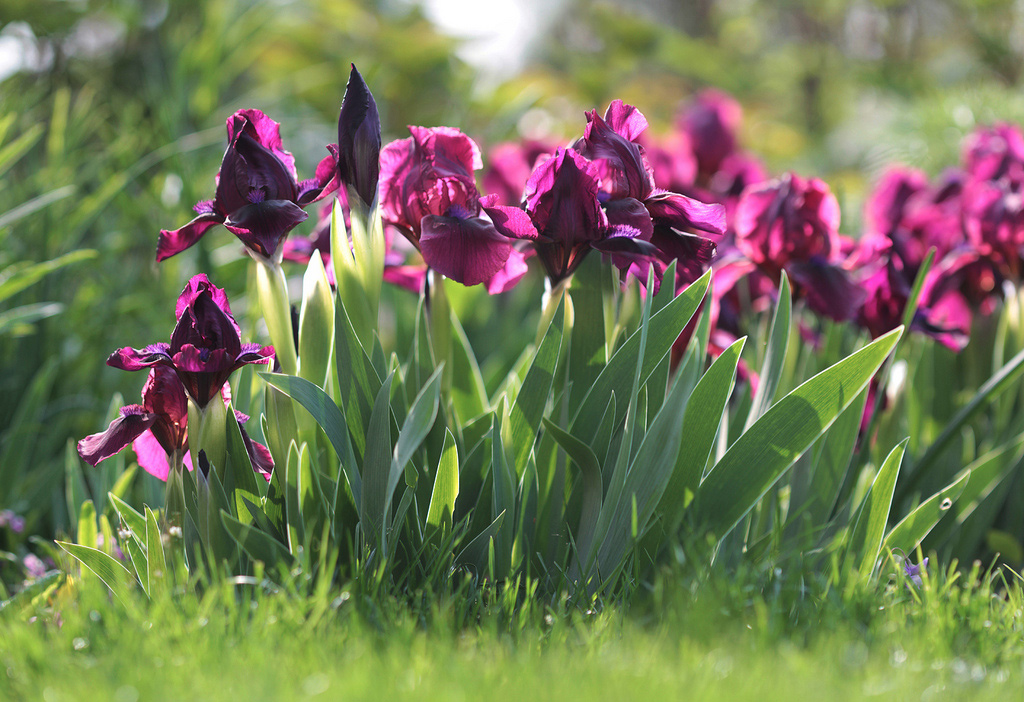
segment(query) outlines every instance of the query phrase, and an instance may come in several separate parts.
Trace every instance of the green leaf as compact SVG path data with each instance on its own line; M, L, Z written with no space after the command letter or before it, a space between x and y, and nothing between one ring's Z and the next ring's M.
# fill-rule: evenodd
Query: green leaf
M322 388L326 386L334 342L335 316L334 300L319 250L314 250L303 278L303 296L299 324L299 376Z
M267 534L252 526L239 521L223 510L220 515L224 528L251 559L265 563L271 570L279 561L291 566L296 561L286 547Z
M1 302L30 287L50 273L72 264L97 257L97 251L89 249L83 249L73 251L48 261L34 264L27 263L15 264L0 270L0 302Z
M823 525L828 519L839 498L840 490L851 463L867 400L866 388L839 416L821 440L816 444L811 465L810 483L808 487L806 509L797 496L797 501L791 501L790 514L806 513L812 525Z
M92 547L96 547L98 543L98 530L96 518L96 511L92 500L85 500L81 505L79 513L76 537L77 542L82 545Z
M517 474L521 473L530 452L533 448L545 409L549 399L562 343L564 316L564 298L559 303L532 362L510 412L510 423L509 430L512 467Z
M781 476L831 425L839 414L859 395L890 352L904 330L900 326L802 384L769 408L759 420L736 440L701 483L695 504L695 520L721 538L731 531Z
M915 489L934 461L943 453L954 438L960 435L961 428L981 409L989 402L997 397L1013 385L1024 371L1024 350L1016 355L985 382L974 396L950 421L943 429L939 436L925 452L923 456L912 465L912 471L905 486L901 486L901 494L909 494Z
M339 303L336 309L335 322L335 364L343 416L351 433L351 439L357 455L362 456L365 452L367 426L374 400L381 386L380 378L363 346L344 307Z
M689 398L687 385L678 376L661 409L652 421L628 472L622 494L630 501L620 498L604 538L598 549L599 573L609 574L621 566L631 544L636 543L638 537L646 532L673 474L682 441L683 421Z
M234 414L233 408L229 405L225 419L225 428L227 448L225 464L223 472L226 485L230 486L228 498L234 506L233 515L246 515L245 499L258 504L262 494L246 448L239 424Z
M569 294L572 313L571 343L569 357L569 379L572 383L569 405L574 406L581 401L607 362L606 335L604 313L605 298L612 294L612 273L600 257L588 256L573 274Z
M166 561L159 526L154 512L146 505L145 509L147 548L147 571L148 593L152 598L159 582L167 583L166 574Z
M100 579L123 604L127 605L129 594L138 581L120 562L98 549L68 542L56 541L59 546L84 565Z
M66 445L65 454L65 492L67 504L69 522L73 523L80 513L81 507L88 498L88 491L80 465L81 460L77 453L74 441L69 439Z
M696 492L715 445L715 440L733 387L737 365L747 337L743 337L732 344L715 360L698 382L689 399L683 422L682 436L686 438L677 455L674 471L661 501L660 511L666 515L666 523L671 530L677 525L688 500L687 491L692 497Z
M430 502L426 519L428 527L442 530L445 534L451 529L454 511L454 505L459 493L459 461L458 450L454 437L446 427L444 441L436 473Z
M977 458L958 475L969 474L970 478L960 495L954 502L948 519L936 529L933 538L937 543L943 543L955 532L962 538L961 527L982 503L995 493L997 488L1012 473L1024 457L1024 434L1021 434Z
M591 571L598 556L598 550L608 537L621 501L629 493L625 492L638 411L638 399L645 362L651 322L652 296L647 296L643 305L636 352L633 361L634 365L623 431L611 477L608 483L607 493L598 518L593 541L587 552L578 552L578 558L573 567L572 578L582 575L584 583L591 583ZM648 274L647 289L652 289L654 272L653 267ZM598 577L606 576L598 564ZM618 539L616 533L609 538Z
M516 511L515 489L516 479L514 467L508 464L508 449L504 440L508 430L503 428L508 426L510 410L508 404L504 403L502 413L494 413L491 434L492 511L492 517L504 513L509 515L508 523L504 524L495 536L494 548L501 567L498 577L503 577L507 568L511 562L514 522Z
M344 414L326 392L303 378L271 373L260 373L261 377L269 384L279 389L304 407L321 427L340 459L357 505L360 504L362 485Z
M392 463L388 480L385 513L388 513L392 497L405 468L428 434L437 416L442 372L444 368L438 367L416 397L403 423L394 449Z
M385 511L389 503L388 494L392 456L390 402L390 393L393 376L389 375L377 395L367 430L367 442L363 465L362 500L360 506L360 516L364 534L368 544L373 548L380 549L381 556L386 556L387 550L384 531L385 523Z
M303 514L301 509L302 503L300 495L300 475L304 468L303 463L309 463L308 446L304 443L300 449L294 441L290 444L285 474L284 488L286 525L289 551L293 554L298 554L304 543L304 525Z
M891 507L893 494L900 467L909 439L905 439L893 449L883 463L858 510L848 542L847 553L847 562L852 564L863 578L868 578L874 572Z
M454 562L457 565L467 564L476 566L479 570L483 570L488 552L491 548L492 541L501 528L505 517L505 512L501 512L485 529L468 543L457 555Z
M453 310L451 315L452 333L452 376L451 399L458 421L464 424L475 418L482 416L488 411L487 394L479 365L465 332Z
M885 537L883 548L893 550L898 548L909 554L916 549L918 545L948 511L964 490L971 475L970 470L965 470L950 484L924 501L920 505L893 527Z
M745 430L750 428L765 412L771 405L777 390L785 363L790 334L792 302L788 277L784 270L781 275L778 299L773 319L757 388L745 425Z
M145 516L137 511L125 502L112 491L109 495L112 505L124 524L131 533L132 538L138 540L140 546L146 542L144 540L147 528Z
M646 330L642 328L633 333L611 358L586 395L570 425L569 432L593 445L596 430L612 393L624 398L629 396L639 353L642 335L647 341L640 377L640 384L645 383L660 361L668 352L702 301L710 279L710 271L679 294L662 310L650 318L649 339ZM614 424L618 425L627 412L628 403L622 403L623 407L618 408Z
M544 417L544 427L580 470L582 482L582 500L580 518L575 540L579 554L586 554L590 551L602 504L603 490L603 481L601 467L597 457L588 445L562 429Z

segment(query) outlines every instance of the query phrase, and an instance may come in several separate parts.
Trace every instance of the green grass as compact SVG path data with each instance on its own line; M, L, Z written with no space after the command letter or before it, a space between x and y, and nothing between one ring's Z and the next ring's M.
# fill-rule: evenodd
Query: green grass
M310 699L475 699L498 690L536 699L860 699L877 696L892 699L1011 699L1024 677L1021 589L998 578L1001 594L974 580L970 586L940 574L916 592L895 577L886 587L843 592L798 582L775 573L766 578L717 576L699 583L680 576L663 576L629 611L612 606L595 613L532 602L517 609L457 598L424 597L422 607L406 603L377 606L353 592L334 592L326 597L298 597L227 584L199 598L188 596L153 603L134 598L126 607L113 602L93 580L61 591L33 622L8 609L0 621L0 698L7 700Z

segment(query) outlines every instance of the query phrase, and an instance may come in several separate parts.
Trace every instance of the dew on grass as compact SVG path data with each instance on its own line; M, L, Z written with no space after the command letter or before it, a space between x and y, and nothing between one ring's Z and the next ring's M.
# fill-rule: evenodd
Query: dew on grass
M947 498L943 499L939 506L940 510L945 511L950 509L952 505L952 501L949 497L945 497Z

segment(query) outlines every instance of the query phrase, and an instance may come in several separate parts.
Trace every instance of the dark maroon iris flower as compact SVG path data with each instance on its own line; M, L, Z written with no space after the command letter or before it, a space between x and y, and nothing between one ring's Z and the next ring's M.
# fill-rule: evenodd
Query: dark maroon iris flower
M380 199L383 219L404 235L420 252L426 265L452 279L469 286L487 282L496 276L506 273L511 261L516 268L523 257L496 228L485 205L489 205L494 198L482 198L476 188L474 172L482 166L479 148L471 139L456 129L447 127L428 128L409 126L411 137L390 143L381 151Z
M482 180L484 191L497 197L496 205L513 206L520 204L528 180L532 172L541 160L547 160L557 149L557 145L542 141L526 140L522 142L502 143L489 150L487 163Z
M726 93L716 90L710 89L702 92L687 106L680 118L680 125L689 138L701 174L708 177L719 170L724 160L737 149L737 134L742 118L742 109L737 101Z
M751 261L775 281L784 269L794 284L794 295L804 298L812 309L838 321L854 318L864 298L864 292L852 282L848 272L840 266L844 248L838 232L840 213L837 200L824 182L814 178L806 180L794 174L787 174L781 178L746 190L738 203L735 223L736 247Z
M141 349L126 347L114 352L107 361L109 366L131 371L166 365L174 370L189 396L201 409L218 395L233 371L248 363L270 363L273 358L274 350L272 346L261 347L257 344L241 344L239 329L231 314L227 298L223 290L212 285L204 274L199 274L189 281L178 300L176 311L178 321L172 333L170 343L157 343Z
M142 405L131 405L121 408L119 417L112 422L104 432L88 436L78 442L78 451L83 460L93 466L119 452L131 443L141 468L165 482L171 469L169 457L176 457L191 469L191 462L188 454L187 399L183 386L173 370L165 366L154 366L142 391ZM255 471L268 478L273 469L273 460L266 446L250 440L242 425L249 417L236 411L236 416L250 460Z
M221 223L235 234L249 250L265 258L275 259L282 241L291 229L307 218L302 208L319 197L332 175L330 157L320 164L315 178L300 183L297 179L293 156L283 149L278 124L258 110L239 110L227 120L228 143L217 179L216 193L214 200L198 202L195 208L198 216L180 229L172 231L162 230L158 242L157 261L161 261L190 247L211 227Z
M647 127L647 119L634 107L615 99L602 119L596 111L588 112L585 134L569 149L560 150L555 157L539 164L529 179L524 194L524 210L500 206L487 209L501 232L515 239L530 239L552 282L568 277L591 248L609 255L616 266L646 280L646 272L654 266L658 282L668 260L676 259L691 279L703 272L716 248L711 239L692 233L696 230L720 236L725 228L724 207L655 188L654 173L639 139Z

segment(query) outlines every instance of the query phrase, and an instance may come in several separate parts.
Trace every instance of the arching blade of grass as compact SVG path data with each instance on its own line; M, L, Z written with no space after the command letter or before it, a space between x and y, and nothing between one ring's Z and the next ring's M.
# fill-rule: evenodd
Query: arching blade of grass
M883 463L858 510L847 546L847 562L852 564L864 579L871 576L877 560L891 507L894 488L907 444L909 440L905 439L893 449Z

